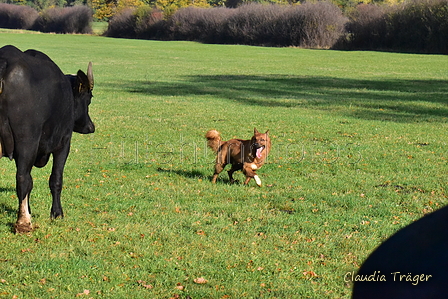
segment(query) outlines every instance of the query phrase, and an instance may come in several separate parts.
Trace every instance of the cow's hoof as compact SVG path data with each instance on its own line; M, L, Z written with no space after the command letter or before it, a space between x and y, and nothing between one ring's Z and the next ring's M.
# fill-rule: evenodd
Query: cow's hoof
M17 222L14 226L15 233L28 233L32 231L34 229L32 224L30 223Z
M50 214L50 218L53 219L55 219L60 218L60 219L64 218L64 215L62 211L54 212L52 211Z

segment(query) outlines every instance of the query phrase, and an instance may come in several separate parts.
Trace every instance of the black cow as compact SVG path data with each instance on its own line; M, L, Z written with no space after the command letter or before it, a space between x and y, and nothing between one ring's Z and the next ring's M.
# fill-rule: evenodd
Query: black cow
M355 280L352 299L418 299L422 298L429 299L447 298L448 292L448 235L446 231L448 227L448 205L414 222L397 232L377 248L367 259L353 278Z
M64 217L60 200L63 181L63 171L70 148L71 137L73 131L84 134L93 133L95 128L88 114L88 107L91 101L93 85L93 74L90 62L86 74L79 69L77 75L64 75L56 64L44 53L34 50L21 51L13 46L5 46L0 49L0 122L1 156L5 156L15 160L17 170L16 175L16 190L19 201L18 219L15 225L16 232L27 232L32 230L30 205L29 199L33 184L31 170L33 166L42 167L46 165L52 153L53 165L49 183L53 199L50 218Z

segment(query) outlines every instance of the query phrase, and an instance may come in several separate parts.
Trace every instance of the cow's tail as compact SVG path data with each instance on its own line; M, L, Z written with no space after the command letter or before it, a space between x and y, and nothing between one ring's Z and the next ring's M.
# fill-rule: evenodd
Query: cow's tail
M6 72L7 65L7 61L5 59L1 59L0 57L0 95L3 91L4 83L4 76Z
M0 157L7 156L11 160L13 159L14 143L13 135L9 123L8 119L3 108L3 102L2 104L3 99L2 94L4 90L5 81L4 78L6 73L7 65L7 60L0 58Z
M206 138L208 142L207 143L210 148L215 152L218 152L221 142L221 139L220 134L218 131L214 130L210 130L206 133L205 138Z

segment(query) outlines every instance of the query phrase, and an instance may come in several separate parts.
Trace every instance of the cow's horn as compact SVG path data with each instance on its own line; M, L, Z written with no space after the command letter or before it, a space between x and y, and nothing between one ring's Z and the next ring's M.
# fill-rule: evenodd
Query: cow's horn
M88 68L87 71L88 81L89 79L90 90L92 90L94 86L94 80L92 68L92 62L89 62Z

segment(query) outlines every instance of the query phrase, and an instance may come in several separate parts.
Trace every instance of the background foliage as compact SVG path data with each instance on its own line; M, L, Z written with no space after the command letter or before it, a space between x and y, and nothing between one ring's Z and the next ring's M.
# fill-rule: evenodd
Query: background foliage
M26 5L33 7L40 11L56 6L63 7L79 5L86 5L92 8L95 12L95 17L99 19L108 19L121 10L125 8L133 8L141 6L151 6L163 10L166 14L171 14L179 8L191 6L200 7L215 7L224 6L234 8L243 4L253 3L272 4L300 4L306 2L303 0L1 0L0 2L13 4ZM331 2L341 8L344 12L355 7L360 3L371 4L397 4L404 0L362 0L358 1L348 0L332 0Z
M210 43L239 44L269 46L295 46L309 48L327 48L347 50L379 50L426 53L448 53L448 0L410 0L400 3L360 3L355 6L350 3L328 2L324 1L284 4L243 2L238 4L236 8L223 7L224 3L211 3L204 0L194 0L146 2L142 0L119 0L115 2L108 0L93 0L85 5L74 3L54 3L39 12L27 6L0 3L0 27L6 28L29 29L47 32L70 33L92 33L92 12L96 20L109 20L106 36L129 38L169 40L189 40Z

